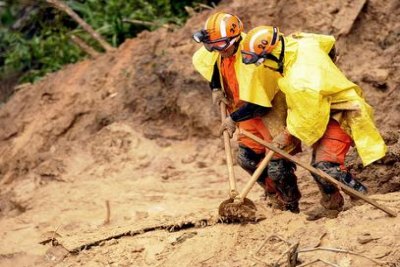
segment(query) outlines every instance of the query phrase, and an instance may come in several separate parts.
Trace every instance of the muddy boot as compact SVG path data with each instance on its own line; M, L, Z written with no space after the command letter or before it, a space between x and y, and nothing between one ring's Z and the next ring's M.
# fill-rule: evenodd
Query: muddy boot
M321 194L322 196L320 200L320 204L325 208L331 210L335 210L340 211L343 209L344 203L344 199L343 197L338 190L332 193L325 193L324 190L321 190Z
M287 203L285 205L286 210L288 210L293 213L300 213L299 204L298 200L293 202Z
M321 161L321 162L316 163L312 164L314 167L323 171L331 176L340 182L357 191L361 193L365 194L369 193L367 187L360 182L355 179L354 178L349 171L341 169L339 163L337 163ZM317 183L322 184L329 184L329 183L320 177L314 174L312 174Z
M319 190L321 194L320 204L325 208L331 210L336 210L341 211L344 204L344 199L337 188L332 184L320 178L318 177L320 176L313 175L314 178L317 183Z
M363 194L367 194L368 192L368 191L367 187L360 182L355 179L354 178L351 174L350 172L343 172L340 177L340 181L344 184L359 192Z
M295 165L291 162L284 159L280 159L276 160L272 160L268 166L268 174L274 182L277 193L277 199L280 203L281 210L286 210L295 213L300 213L299 205L299 201L301 197L301 194L298 188L297 182L297 178L294 172L295 170Z
M311 221L317 220L323 218L328 218L332 219L337 218L337 217L340 212L341 211L334 210L330 210L320 206L317 206L312 209L305 212L306 216L307 214L306 220Z
M340 182L348 186L361 193L366 194L368 189L361 183L354 179L350 172L341 169L339 164L337 163L321 161L317 163L311 164L316 168L321 170L328 174ZM319 176L312 173L313 178L317 183L321 193L322 194L321 205L327 209L340 211L343 207L344 203L343 197L335 186Z

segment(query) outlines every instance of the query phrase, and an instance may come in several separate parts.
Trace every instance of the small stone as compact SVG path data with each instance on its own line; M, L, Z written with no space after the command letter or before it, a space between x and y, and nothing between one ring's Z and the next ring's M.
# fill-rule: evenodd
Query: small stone
M187 164L191 163L195 161L198 155L199 154L190 154L192 155L187 155L181 159L181 161L183 164Z

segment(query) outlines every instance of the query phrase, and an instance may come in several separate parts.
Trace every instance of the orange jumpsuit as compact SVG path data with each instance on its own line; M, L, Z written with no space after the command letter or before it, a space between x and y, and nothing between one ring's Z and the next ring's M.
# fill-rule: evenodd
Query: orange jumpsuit
M295 165L289 162L279 155L275 155L273 159L268 166L260 176L258 183L264 188L266 195L275 195L280 202L288 209L293 212L299 212L298 204L301 194L298 189L297 182L297 178L294 173ZM239 87L234 66L236 55L230 57L221 59L220 69L223 85L227 99L230 104L228 107L229 114L240 108L245 103L239 99ZM267 149L262 145L243 135L239 134L238 139L240 149L238 157L238 163L251 174L254 172L256 167L264 156ZM272 136L260 117L255 117L238 123L238 127L249 132L268 142L272 142Z
M221 73L226 96L230 104L228 107L229 114L233 112L242 106L245 103L239 99L239 89L238 80L237 80L234 66L236 55L234 55L228 58L222 58L220 68ZM238 123L238 127L242 129L250 132L260 138L268 142L272 142L272 136L260 117L258 117L243 121ZM241 144L249 148L258 154L267 152L264 146L243 135L239 134L238 139L239 144Z
M337 163L339 164L342 170L346 170L345 164L345 157L350 148L352 141L351 137L342 129L337 121L331 118L327 126L326 130L324 134L313 146L313 162L321 162L323 161Z

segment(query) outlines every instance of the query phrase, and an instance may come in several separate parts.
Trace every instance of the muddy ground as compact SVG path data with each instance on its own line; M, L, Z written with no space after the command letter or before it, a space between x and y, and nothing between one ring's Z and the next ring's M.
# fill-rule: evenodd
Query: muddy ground
M137 38L129 40L112 52L68 66L32 85L21 86L8 102L0 108L0 266L274 266L287 266L287 254L297 250L299 266L367 266L400 266L400 219L391 217L367 203L346 199L345 209L336 216L328 214L320 218L319 192L309 173L299 167L297 171L302 196L299 215L271 208L263 197L261 188L254 187L249 196L257 205L260 221L248 224L222 224L217 217L218 204L228 197L228 181L222 141L217 135L218 111L212 105L207 83L196 73L191 64L191 56L198 47L189 37L214 10L204 10L193 15L184 27L172 30L160 29L155 32L144 32ZM243 20L246 30L261 24L276 24L285 34L298 30L333 34L338 37L339 65L348 77L363 88L366 99L375 108L375 120L389 147L387 157L364 169L353 150L347 162L354 174L369 186L371 198L396 212L400 211L399 139L400 81L400 3L394 0L353 1L275 1L221 1L216 9L237 13ZM235 164L240 189L250 177ZM310 149L304 146L299 159L310 162Z

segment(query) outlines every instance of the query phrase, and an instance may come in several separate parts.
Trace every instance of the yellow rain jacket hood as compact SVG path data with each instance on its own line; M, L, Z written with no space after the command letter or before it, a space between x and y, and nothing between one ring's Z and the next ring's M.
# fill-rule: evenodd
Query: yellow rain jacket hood
M239 98L244 101L267 107L272 107L271 102L277 91L279 90L277 84L277 78L281 75L267 68L258 68L254 65L246 65L242 63L241 43L236 53L235 66L236 76L238 80L239 88ZM221 62L221 55L217 52L209 52L203 46L200 49L196 51L192 58L194 67L207 81L211 81L215 64L217 61L219 67ZM242 38L243 40L246 34L242 33ZM222 81L221 72L220 74L220 80ZM221 81L221 85L223 88L223 84Z
M285 42L285 52L283 76L278 81L279 88L285 93L288 107L287 125L288 131L308 145L313 145L325 132L331 113L331 104L346 103L356 107L357 111L346 111L341 121L341 125L352 137L364 165L368 165L384 156L387 148L373 121L373 110L363 99L360 87L348 80L327 55L336 41L333 36L304 33L298 33L284 38ZM273 54L278 57L281 49L275 49Z

